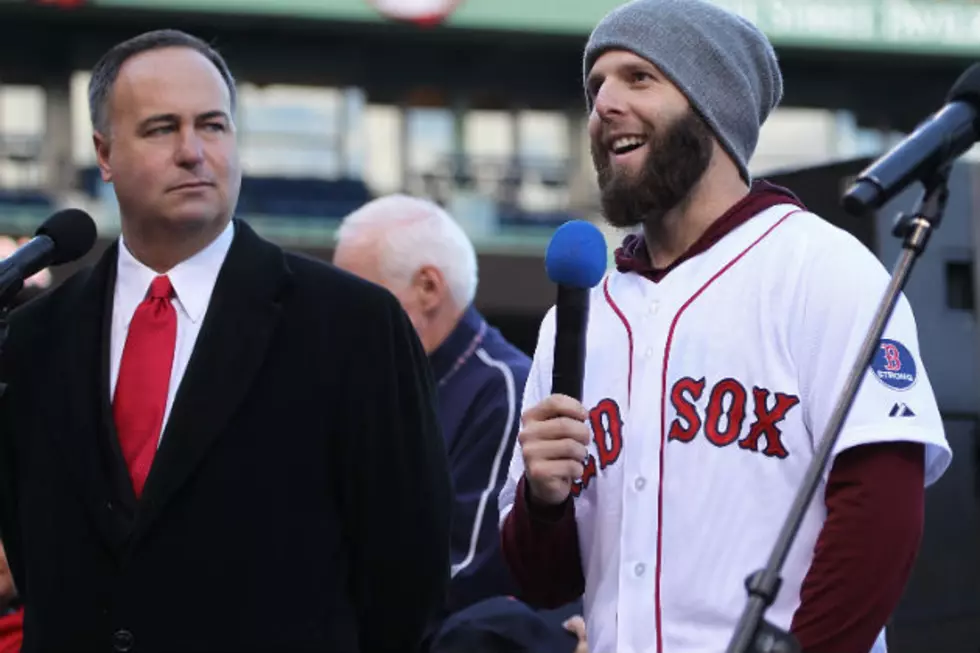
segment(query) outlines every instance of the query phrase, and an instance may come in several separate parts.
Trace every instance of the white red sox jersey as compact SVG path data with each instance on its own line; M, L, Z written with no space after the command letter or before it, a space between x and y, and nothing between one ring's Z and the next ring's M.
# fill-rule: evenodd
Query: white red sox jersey
M583 603L592 653L716 653L726 648L746 601L745 577L764 565L826 426L889 278L886 269L859 241L812 214L787 204L766 209L654 284L638 274L610 273L591 294L583 399L594 435L585 472L573 488L585 591ZM913 314L904 295L899 301L842 430L834 454L863 443L908 440L925 444L925 484L938 480L952 459L927 373L921 362ZM823 485L812 503L782 571L783 586L765 618L788 630L826 513ZM553 308L543 321L524 399L525 410L549 396L555 326ZM511 509L524 464L518 446L499 500L501 524ZM873 651L886 651L883 632Z

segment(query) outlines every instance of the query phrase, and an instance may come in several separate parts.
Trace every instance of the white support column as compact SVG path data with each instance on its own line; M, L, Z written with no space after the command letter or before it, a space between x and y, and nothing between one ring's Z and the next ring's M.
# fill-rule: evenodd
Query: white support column
M45 102L45 132L43 138L40 157L44 173L44 188L55 197L60 197L74 187L75 173L72 151L71 80L70 72L66 71L61 75L49 79L44 82Z

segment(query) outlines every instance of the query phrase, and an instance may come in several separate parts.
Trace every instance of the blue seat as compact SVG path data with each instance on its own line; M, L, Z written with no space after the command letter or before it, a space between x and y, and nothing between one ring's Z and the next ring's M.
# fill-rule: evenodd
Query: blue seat
M581 217L567 211L528 211L516 208L501 208L499 215L500 224L504 226L528 226L557 227L566 222Z
M363 180L345 178L333 180L310 178L244 177L242 187L238 208L240 214L278 215L292 217L327 218L341 218L372 199L370 192Z
M0 189L0 205L18 208L52 208L54 203L48 195L39 189Z
M91 166L78 169L76 173L76 182L79 189L92 198L97 199L101 197L101 191L104 184L101 177L101 172L97 166Z

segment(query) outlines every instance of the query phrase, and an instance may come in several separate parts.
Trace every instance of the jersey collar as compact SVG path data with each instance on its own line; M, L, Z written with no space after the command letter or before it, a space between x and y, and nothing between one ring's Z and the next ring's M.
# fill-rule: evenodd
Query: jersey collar
M672 270L687 260L705 252L736 228L767 209L780 204L793 204L805 210L806 208L800 199L789 190L763 180L757 180L752 185L748 194L712 223L699 238L676 260L665 268L656 268L651 264L642 233L627 235L622 244L615 252L615 262L618 271L624 273L635 272L656 283L660 281Z

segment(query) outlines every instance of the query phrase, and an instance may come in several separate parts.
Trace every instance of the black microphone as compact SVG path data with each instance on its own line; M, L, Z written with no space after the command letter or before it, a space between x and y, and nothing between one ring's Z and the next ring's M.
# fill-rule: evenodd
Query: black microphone
M570 396L578 401L582 401L590 291L602 280L607 264L607 250L604 236L592 223L580 220L574 220L565 223L557 229L546 250L545 264L549 279L557 285L556 326L552 379L552 393Z
M77 209L66 209L57 212L46 220L36 231L35 237L20 247L7 258L0 262L0 307L7 307L23 287L24 281L49 266L59 265L77 260L89 252L96 242L97 232L93 219L84 211Z
M842 203L846 211L859 217L878 209L913 182L925 180L968 150L980 139L980 64L974 64L961 75L948 94L946 105L918 126L916 130L890 151L859 174L856 181L843 196Z

